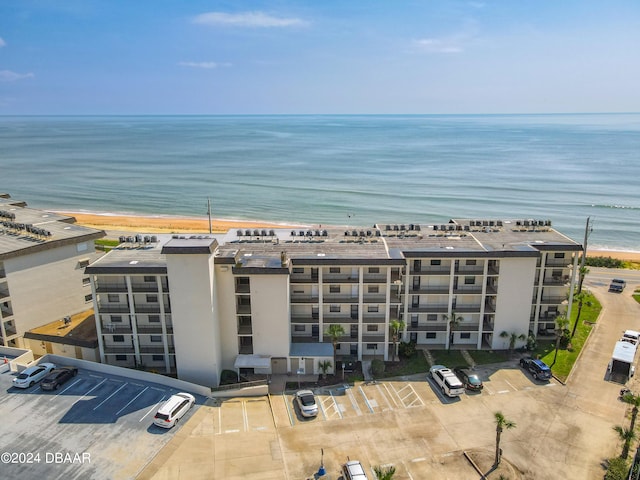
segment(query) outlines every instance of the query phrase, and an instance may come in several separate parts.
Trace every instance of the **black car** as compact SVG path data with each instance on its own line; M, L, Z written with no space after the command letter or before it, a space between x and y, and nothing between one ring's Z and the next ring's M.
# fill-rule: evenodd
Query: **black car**
M547 380L551 379L552 375L551 370L542 360L530 358L521 358L520 361L520 365L525 369L530 372L534 379L539 380Z
M41 382L40 386L42 390L54 390L58 388L58 387L77 375L78 371L77 367L61 367L51 371Z
M462 367L454 368L454 372L464 385L466 389L473 391L481 391L483 388L483 384L478 375L470 370L466 368Z

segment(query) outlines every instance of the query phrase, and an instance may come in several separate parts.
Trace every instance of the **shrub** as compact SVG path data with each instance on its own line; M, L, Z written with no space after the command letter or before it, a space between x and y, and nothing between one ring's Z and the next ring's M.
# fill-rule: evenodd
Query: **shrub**
M623 268L624 261L618 260L611 257L598 256L592 257L587 256L585 264L589 266L597 267L614 268Z
M374 377L379 377L384 373L385 369L385 362L379 359L374 359L371 364L371 372Z
M416 354L416 342L400 342L398 346L398 353L399 357L406 358L413 358Z
M608 467L603 480L623 480L627 479L628 469L626 460L618 457L615 457L608 460Z

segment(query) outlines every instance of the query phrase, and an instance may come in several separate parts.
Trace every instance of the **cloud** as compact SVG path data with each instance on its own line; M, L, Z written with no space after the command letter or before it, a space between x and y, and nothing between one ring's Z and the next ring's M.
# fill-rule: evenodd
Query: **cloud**
M0 81L4 81L8 82L20 80L28 78L33 78L36 76L32 73L22 74L7 70L0 70Z
M459 53L463 51L462 46L453 40L432 38L418 39L414 43L422 51L433 53Z
M228 67L232 65L229 63L205 62L201 62L183 61L178 63L179 66L189 67L193 68L212 69L223 67Z
M0 48L6 46L6 42L0 37Z
M308 25L308 22L298 18L275 17L259 11L232 14L221 12L211 12L200 14L194 18L193 23L211 26L250 27L251 28L270 28L299 27Z

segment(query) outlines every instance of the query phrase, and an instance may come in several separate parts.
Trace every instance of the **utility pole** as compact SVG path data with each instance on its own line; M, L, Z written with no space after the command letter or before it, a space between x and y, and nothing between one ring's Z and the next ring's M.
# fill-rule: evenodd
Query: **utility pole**
M207 209L208 217L209 229L209 233L212 234L212 228L211 213L210 198L208 198L207 201Z
M579 278L578 293L581 292L584 279L584 271L586 259L587 251L587 247L588 237L591 232L590 223L590 217L588 217L586 222L584 238L583 247L583 252L579 272Z

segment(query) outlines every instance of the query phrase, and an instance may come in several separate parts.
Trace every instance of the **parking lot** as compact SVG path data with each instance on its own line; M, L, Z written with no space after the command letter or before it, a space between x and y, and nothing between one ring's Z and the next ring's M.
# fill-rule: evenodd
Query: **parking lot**
M13 373L7 372L0 374L0 439L3 456L2 478L131 478L173 437L180 426L167 430L153 425L153 417L159 405L177 391L162 385L80 369L78 375L53 391L43 391L38 384L26 389L12 387ZM204 399L199 395L195 406L182 421L187 421Z

